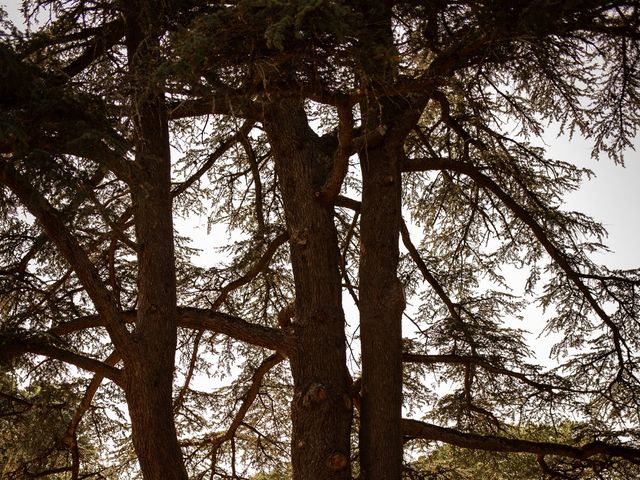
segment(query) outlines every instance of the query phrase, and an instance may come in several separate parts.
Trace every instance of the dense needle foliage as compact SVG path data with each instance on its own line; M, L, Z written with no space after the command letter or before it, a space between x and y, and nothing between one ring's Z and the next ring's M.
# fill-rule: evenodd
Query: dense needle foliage
M1 478L286 478L441 479L494 478L624 479L640 476L640 270L610 269L592 260L604 247L606 232L599 222L565 208L564 198L592 174L566 159L550 159L536 141L551 122L592 142L594 155L621 165L640 124L640 3L636 0L411 1L247 0L213 2L200 0L24 0L29 29L15 29L3 15L0 49L0 472ZM551 359L537 358L532 340L541 332L554 342Z

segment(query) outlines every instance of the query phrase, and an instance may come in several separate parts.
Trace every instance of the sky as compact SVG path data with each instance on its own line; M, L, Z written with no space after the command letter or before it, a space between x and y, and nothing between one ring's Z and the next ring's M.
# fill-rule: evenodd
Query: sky
M601 262L612 268L628 269L640 267L640 182L640 151L628 149L624 154L625 166L616 165L611 159L604 157L597 159L591 158L592 143L578 136L572 140L565 136L557 138L557 128L552 127L547 130L544 140L546 144L547 156L572 163L578 166L592 170L596 174L591 180L585 181L579 190L567 196L566 208L588 214L604 225L610 236L605 242L612 252L595 257ZM640 148L640 135L633 141L636 149Z

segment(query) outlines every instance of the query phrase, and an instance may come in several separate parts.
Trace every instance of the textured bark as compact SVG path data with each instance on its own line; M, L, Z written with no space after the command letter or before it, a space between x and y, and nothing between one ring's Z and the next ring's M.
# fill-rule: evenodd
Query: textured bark
M360 446L360 464L363 480L393 480L401 478L403 448L400 428L402 401L402 335L401 322L405 304L403 288L397 277L399 258L399 234L402 220L401 209L401 173L400 162L403 157L403 136L398 124L409 104L400 97L377 97L375 92L392 82L397 70L391 23L391 11L387 2L371 1L360 4L371 27L364 29L359 38L364 54L360 60L364 72L363 83L371 93L360 104L365 131L386 131L382 141L374 146L368 143L359 154L362 176L362 196L360 230L360 335L362 362ZM365 53L373 51L380 52L380 58L373 58Z
M267 107L264 125L275 156L276 170L282 195L289 232L290 251L296 290L295 317L292 327L297 341L290 351L290 361L295 389L292 407L292 462L294 479L351 479L349 441L352 413L349 375L346 366L346 346L339 266L339 252L332 207L324 207L316 197L331 167L331 157L322 151L319 138L309 127L301 100L286 99Z
M138 251L138 304L133 355L125 359L125 390L132 426L133 442L144 478L150 480L187 478L173 418L172 389L177 330L176 286L172 218L171 171L168 125L162 83L156 78L159 61L158 23L162 13L156 2L141 1L127 4L127 44L132 93L131 98L136 144L135 167L135 182L131 185Z
M399 479L402 465L402 443L400 429L402 398L402 342L401 320L405 305L403 288L397 277L399 254L398 242L401 219L401 181L397 148L385 142L384 146L361 153L363 185L361 213L361 250L359 279L360 291L360 335L362 362L360 449L361 467L364 480Z

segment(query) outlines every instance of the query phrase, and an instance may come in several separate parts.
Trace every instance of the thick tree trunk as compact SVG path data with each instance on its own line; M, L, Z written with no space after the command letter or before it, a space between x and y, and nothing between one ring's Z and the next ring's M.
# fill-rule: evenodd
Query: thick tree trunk
M126 397L132 425L133 443L142 473L145 480L187 480L187 475L177 438L172 407L171 375L173 368L173 360L168 367L167 362L161 363L147 350L148 354L134 365L130 361L126 365Z
M401 179L398 146L386 143L381 147L369 150L361 154L361 161L363 184L361 215L361 250L359 280L360 292L360 335L362 362L360 453L362 477L367 480L379 480L400 479L402 465L402 445L400 427L402 399L402 341L401 320L405 305L403 288L397 277L399 254L398 240L401 221Z
M346 344L339 263L339 252L332 207L324 207L315 197L327 176L331 157L322 151L318 137L309 127L301 100L287 99L270 106L266 113L264 125L275 156L276 171L283 200L290 237L290 248L296 293L294 329L296 344L291 354L290 360L295 389L292 407L292 445L291 450L294 480L327 479L350 479L350 434L352 414L350 379L346 365Z
M174 479L186 480L187 476L175 428L172 404L172 391L177 332L176 286L172 219L171 164L168 127L162 82L156 76L160 60L158 19L160 14L156 2L131 1L127 13L127 44L131 82L131 105L136 141L135 166L135 184L131 185L138 251L138 302L133 351L124 355L125 392L132 424L133 442L143 475L146 480Z
M140 116L141 128L143 137L137 146L136 161L141 170L133 195L138 249L138 309L134 336L136 349L132 356L125 362L126 394L132 425L134 447L145 479L187 479L174 423L172 401L172 389L177 326L176 294L170 185L170 163L165 119L154 112L162 112L161 107L148 112L145 106Z
M400 162L403 157L403 142L407 131L405 125L398 125L410 104L400 97L379 97L376 93L379 88L393 84L397 74L396 52L393 40L390 5L382 0L360 2L360 7L372 28L366 28L359 34L364 54L360 60L364 73L361 84L372 92L361 104L362 122L367 131L373 131L383 125L387 132L381 144L367 148L359 154L363 184L360 229L360 335L362 362L361 406L359 443L362 478L366 480L397 480L401 479L403 448L400 428L402 401L402 335L401 322L405 304L403 287L397 277L399 258L399 235L401 223L401 169ZM381 53L373 58L365 54L372 51Z

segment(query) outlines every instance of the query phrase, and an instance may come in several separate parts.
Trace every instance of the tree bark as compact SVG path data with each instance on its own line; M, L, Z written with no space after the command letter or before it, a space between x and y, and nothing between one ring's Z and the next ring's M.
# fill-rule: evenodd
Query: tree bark
M159 42L161 10L155 2L140 0L127 5L126 15L128 60L131 79L131 106L135 137L135 180L131 186L138 251L138 303L133 352L125 358L125 390L132 426L133 441L143 475L146 480L175 479L185 480L187 476L177 438L173 415L172 398L173 377L177 332L176 286L172 216L171 163L168 128L163 83L157 76L160 61Z
M401 221L401 181L398 148L395 144L386 142L381 147L366 151L361 156L361 162L363 185L360 230L361 238L359 284L360 288L360 335L362 363L360 446L360 458L362 477L367 480L400 479L402 465L402 444L400 428L402 400L402 337L401 320L405 305L403 287L397 277L399 254L398 238Z
M350 435L352 412L349 375L346 365L346 344L339 263L339 251L332 207L323 206L316 196L322 186L331 167L331 155L323 152L318 136L310 129L301 99L283 99L275 102L266 109L264 126L274 153L276 171L283 200L290 240L290 252L296 290L295 317L291 327L295 333L296 343L289 355L295 390L292 405L292 443L291 452L294 480L326 479L350 479Z
M362 176L362 198L360 228L360 269L359 273L360 303L360 333L362 368L360 427L359 441L361 477L367 480L397 480L401 479L403 449L400 426L402 402L402 333L401 322L405 304L403 287L397 276L399 257L399 234L402 220L401 211L401 173L400 162L403 157L404 134L400 132L397 123L405 113L408 103L400 97L380 97L377 91L393 83L397 74L396 51L394 46L389 3L382 1L367 1L359 4L368 23L359 34L362 52L359 62L364 73L360 83L370 92L360 104L364 131L386 131L382 141L374 146L366 145L359 153ZM375 58L370 55L371 51L379 53Z

